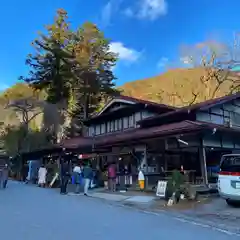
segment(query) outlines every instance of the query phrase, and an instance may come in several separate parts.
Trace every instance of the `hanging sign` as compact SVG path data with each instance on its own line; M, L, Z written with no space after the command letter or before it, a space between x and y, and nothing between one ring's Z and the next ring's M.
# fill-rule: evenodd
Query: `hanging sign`
M156 193L156 197L157 196L161 198L165 198L166 195L167 181L158 181Z

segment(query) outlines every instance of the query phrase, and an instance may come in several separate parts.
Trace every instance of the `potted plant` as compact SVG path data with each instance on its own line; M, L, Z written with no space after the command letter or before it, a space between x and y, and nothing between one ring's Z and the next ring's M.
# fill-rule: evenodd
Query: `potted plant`
M108 189L108 171L106 170L102 172L102 179L104 183L104 188L107 189Z
M171 200L171 206L174 203L178 203L180 199L181 189L181 187L184 182L183 176L180 171L176 170L174 170L170 179L168 180L166 194L166 200Z

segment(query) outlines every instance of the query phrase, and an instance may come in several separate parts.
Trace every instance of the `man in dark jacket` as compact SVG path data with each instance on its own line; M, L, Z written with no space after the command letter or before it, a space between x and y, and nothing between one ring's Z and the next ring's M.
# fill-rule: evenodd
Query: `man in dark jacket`
M84 195L86 196L88 195L88 191L90 183L93 177L93 172L91 167L89 163L83 168L84 184Z
M60 193L63 194L67 194L67 187L70 176L70 170L68 162L64 162L64 160L62 160L61 163L61 173L60 171L61 177L61 182Z

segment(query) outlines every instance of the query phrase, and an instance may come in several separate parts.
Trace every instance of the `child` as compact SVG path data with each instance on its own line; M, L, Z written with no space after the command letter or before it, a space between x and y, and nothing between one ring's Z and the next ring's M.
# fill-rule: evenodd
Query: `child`
M43 164L42 165L39 169L38 174L38 185L41 187L45 187L46 181L47 170Z

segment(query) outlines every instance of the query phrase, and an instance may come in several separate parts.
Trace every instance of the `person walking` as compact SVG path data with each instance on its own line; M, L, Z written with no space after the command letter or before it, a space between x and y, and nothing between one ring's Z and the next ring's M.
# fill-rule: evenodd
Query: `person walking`
M111 163L109 166L108 171L109 183L110 191L114 191L112 192L116 191L116 168L114 163Z
M84 185L84 195L87 196L88 196L88 191L91 180L93 176L93 172L91 167L89 162L88 164L87 162L87 164L83 169Z
M75 191L76 194L79 194L80 192L81 180L82 176L80 175L82 175L82 171L81 168L80 163L77 163L73 170L73 174L74 182L76 186Z
M38 185L41 187L45 187L46 183L46 180L47 170L46 168L43 163L42 165L39 169L38 174Z
M2 187L4 190L7 186L9 172L9 168L8 164L5 164L4 168L2 170L1 175L1 179Z
M61 167L61 181L60 194L64 194L63 195L67 194L67 187L70 175L69 166L68 162L64 162L64 160L62 160Z

